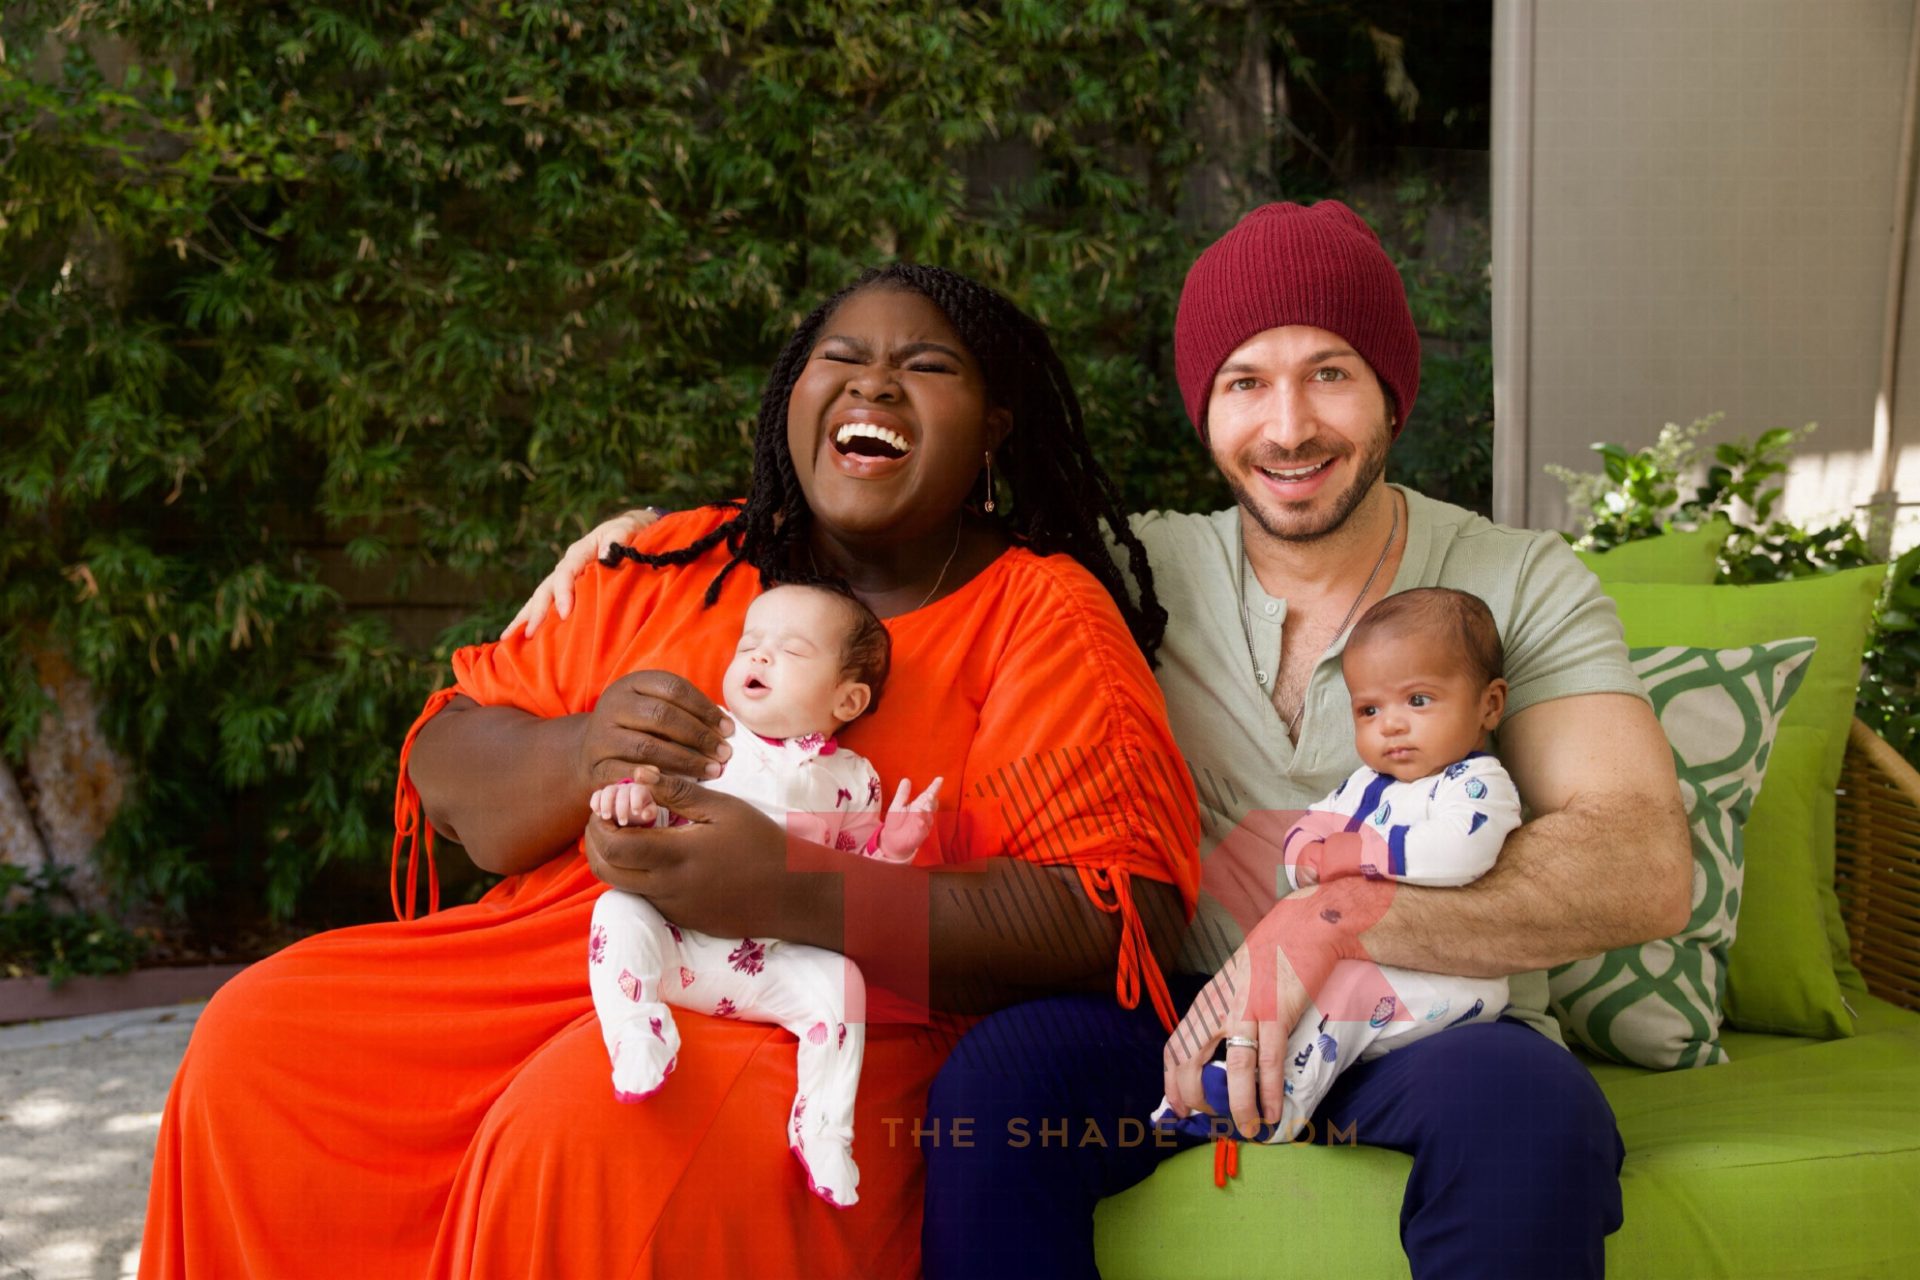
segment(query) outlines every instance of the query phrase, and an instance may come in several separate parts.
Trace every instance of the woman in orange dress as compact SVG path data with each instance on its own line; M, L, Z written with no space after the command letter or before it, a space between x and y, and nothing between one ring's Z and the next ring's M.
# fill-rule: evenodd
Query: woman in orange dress
M927 1085L969 1014L1047 992L1104 988L1172 1015L1150 941L1174 937L1195 900L1196 803L1147 664L1165 621L1109 481L1088 454L1077 403L1043 331L998 294L939 268L897 266L866 276L805 319L773 368L761 410L748 498L668 518L635 536L625 560L587 575L568 620L455 655L453 685L431 699L403 748L395 854L400 921L321 934L247 970L202 1015L169 1099L159 1140L140 1274L147 1277L804 1275L911 1276L918 1268L922 1142L1007 1140L1007 1134L927 1134L918 1124ZM815 1198L780 1135L795 1086L792 1036L778 1028L686 1014L676 1075L644 1104L615 1102L587 990L585 946L594 899L610 885L646 895L671 919L713 934L797 941L846 952L866 974L870 1036L855 1130L862 1202L841 1212ZM840 579L889 623L895 664L884 702L844 736L886 776L947 777L938 825L911 869L886 866L795 841L749 805L690 782L723 769L725 718L712 701L749 601L771 581ZM505 879L477 904L414 916L416 852L437 830ZM586 798L597 785L638 776L691 825L654 831L589 820ZM1102 524L1131 549L1136 597L1104 548Z

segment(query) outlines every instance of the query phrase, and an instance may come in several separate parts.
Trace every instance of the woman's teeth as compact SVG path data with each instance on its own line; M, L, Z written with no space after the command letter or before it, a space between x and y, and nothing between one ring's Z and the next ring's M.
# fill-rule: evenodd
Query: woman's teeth
M908 442L900 434L885 427L870 423L856 422L841 425L834 434L835 445L844 453L856 453L893 458L903 457L911 450Z

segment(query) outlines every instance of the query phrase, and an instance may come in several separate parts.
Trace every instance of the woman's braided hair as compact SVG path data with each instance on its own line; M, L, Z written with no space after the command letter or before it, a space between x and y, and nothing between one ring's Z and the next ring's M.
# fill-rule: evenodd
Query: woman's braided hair
M705 602L714 604L728 575L743 562L759 570L763 586L816 580L821 576L797 567L794 553L806 549L813 519L794 471L787 435L788 399L828 317L851 296L869 288L899 289L924 296L942 311L983 370L989 404L1009 411L1013 427L993 455L1009 502L997 499L993 520L1011 541L1040 554L1067 553L1107 588L1150 663L1164 637L1167 615L1157 599L1145 549L1129 527L1116 486L1091 453L1079 401L1044 329L1003 295L955 272L934 266L901 263L868 271L806 316L775 360L759 408L749 493L745 500L714 504L739 511L735 519L678 550L649 555L621 545L611 549L605 563L612 566L627 558L653 566L687 565L724 540L733 556L711 583ZM1141 598L1135 604L1101 534L1101 522L1124 549Z

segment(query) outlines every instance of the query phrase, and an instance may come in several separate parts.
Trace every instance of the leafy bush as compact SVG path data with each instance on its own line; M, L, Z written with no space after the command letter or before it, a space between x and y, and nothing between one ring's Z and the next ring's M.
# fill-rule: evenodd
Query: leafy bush
M0 23L0 749L15 760L45 707L23 656L35 644L59 645L98 687L139 786L102 852L126 893L183 907L219 885L250 884L284 915L323 865L384 854L395 745L455 646L491 634L562 546L604 512L634 501L682 507L741 489L763 367L801 314L864 267L892 258L938 261L998 284L1049 326L1080 387L1097 443L1132 504L1194 509L1225 499L1179 408L1168 335L1186 264L1220 228L1188 225L1181 203L1204 149L1189 121L1209 87L1231 81L1247 14L1228 5L1017 0L985 10L921 0L734 0L682 5L507 0L489 7L373 0L208 5L200 0L125 0L82 6L25 0ZM401 629L351 580L356 573L455 607L427 631ZM1434 418L1450 397L1468 431L1485 435L1484 359L1430 383ZM1410 219L1441 196L1419 189L1399 204Z
M1491 230L1484 218L1467 219L1457 233L1460 242L1431 253L1430 225L1437 210L1450 204L1446 188L1428 177L1413 173L1396 184L1389 210L1361 207L1382 230L1384 243L1400 268L1417 328L1426 336L1414 426L1395 441L1391 464L1392 478L1431 496L1487 514L1491 508L1492 453Z
M65 883L69 875L64 868L47 868L31 873L17 866L0 864L0 975L17 978L29 972L44 974L55 988L72 976L113 974L130 971L146 953L146 944L139 936L103 914L81 910Z
M1666 424L1653 444L1633 452L1608 442L1592 445L1604 462L1601 474L1583 474L1552 465L1546 470L1567 486L1570 505L1584 516L1585 528L1573 539L1576 547L1601 550L1666 531L1673 524L1692 525L1723 516L1734 529L1719 556L1719 583L1744 584L1786 580L1877 563L1859 527L1850 519L1811 529L1773 516L1793 449L1815 426L1769 429L1754 440L1718 444L1693 495L1681 500L1682 480L1697 467L1698 438L1722 419L1717 413L1683 426ZM1900 556L1889 569L1866 654L1855 713L1918 766L1920 762L1920 589L1920 546Z

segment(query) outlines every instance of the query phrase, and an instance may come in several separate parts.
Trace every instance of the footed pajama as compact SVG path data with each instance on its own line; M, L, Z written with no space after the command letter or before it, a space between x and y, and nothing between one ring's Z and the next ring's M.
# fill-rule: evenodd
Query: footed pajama
M798 1087L788 1121L788 1144L807 1172L811 1189L824 1200L845 1208L857 1202L858 1172L851 1154L854 1109L865 1037L864 1021L849 1019L849 1006L863 1013L864 989L857 966L839 954L803 944L714 937L670 924L644 897L609 891L596 902L589 942L589 984L612 1066L616 1098L637 1102L658 1091L675 1068L680 1036L669 1005L724 1017L778 1024L798 1038Z

